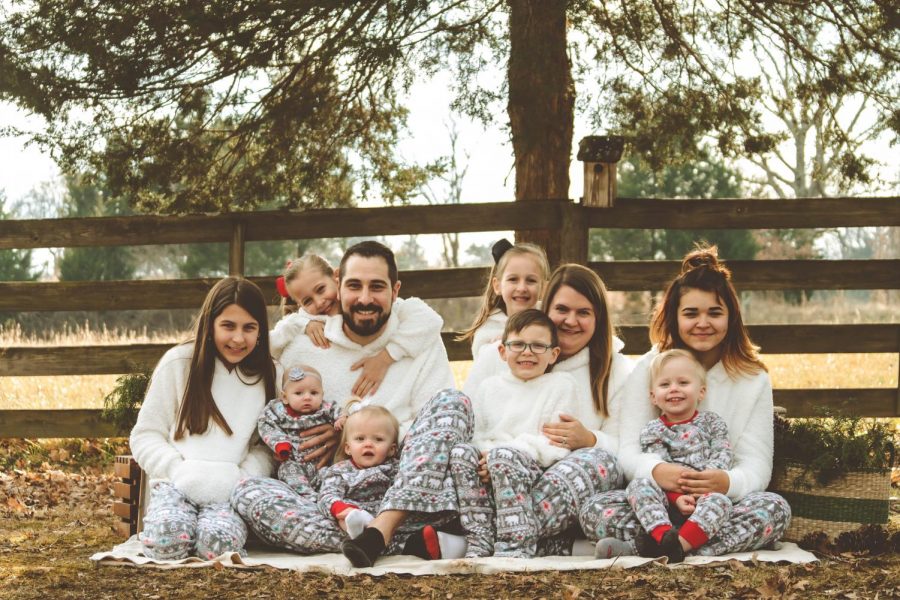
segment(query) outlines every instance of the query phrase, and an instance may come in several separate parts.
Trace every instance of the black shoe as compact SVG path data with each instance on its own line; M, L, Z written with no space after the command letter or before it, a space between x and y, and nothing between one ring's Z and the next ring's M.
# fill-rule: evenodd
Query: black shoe
M640 557L655 558L665 556L666 553L660 546L652 536L645 532L641 532L638 536L633 539L634 543L635 549Z
M678 533L675 529L669 529L664 534L658 547L663 551L663 555L667 556L670 563L682 563L685 557L685 553L680 541Z
M441 552L438 538L436 530L430 525L426 526L412 534L408 539L403 549L402 554L416 556L425 560L436 560L441 558Z
M354 567L359 568L371 567L385 549L386 545L382 534L378 529L371 527L366 527L360 535L351 540L345 540L342 544L342 552L349 560Z

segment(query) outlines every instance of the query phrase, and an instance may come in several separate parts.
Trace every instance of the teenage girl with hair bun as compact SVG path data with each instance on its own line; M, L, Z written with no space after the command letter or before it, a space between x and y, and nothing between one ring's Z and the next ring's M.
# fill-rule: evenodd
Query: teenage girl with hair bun
M771 477L773 458L773 406L771 381L742 320L739 298L732 284L730 271L718 260L716 247L701 246L685 256L680 274L669 285L650 322L650 337L654 347L639 360L625 385L624 400L632 409L622 414L618 459L627 479L651 478L665 491L698 496L711 493L725 494L734 503L731 514L723 526L693 551L697 554L717 555L763 548L779 540L789 524L791 512L788 503L780 496L765 491ZM707 371L707 390L699 409L719 414L725 421L735 456L731 468L695 471L680 465L663 462L655 454L642 454L639 445L640 428L660 414L646 401L652 360L660 353L674 348L688 349ZM633 539L639 533L639 524L621 489L596 495L582 507L580 518L586 534L593 539L614 537L624 541Z

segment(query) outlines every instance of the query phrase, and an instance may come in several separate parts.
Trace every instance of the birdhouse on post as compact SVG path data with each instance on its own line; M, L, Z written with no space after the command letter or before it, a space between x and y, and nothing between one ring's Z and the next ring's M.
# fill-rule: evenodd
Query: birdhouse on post
M597 207L612 207L616 197L616 164L621 158L624 146L624 136L586 136L580 140L577 160L584 162L584 186L582 204L586 206Z

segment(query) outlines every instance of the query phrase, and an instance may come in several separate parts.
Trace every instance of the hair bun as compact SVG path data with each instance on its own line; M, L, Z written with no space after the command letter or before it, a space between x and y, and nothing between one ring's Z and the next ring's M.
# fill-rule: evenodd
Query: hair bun
M683 259L681 273L684 274L697 270L702 269L710 272L722 274L727 280L730 280L731 274L729 269L719 262L717 245L712 246L698 245L695 249L688 253Z

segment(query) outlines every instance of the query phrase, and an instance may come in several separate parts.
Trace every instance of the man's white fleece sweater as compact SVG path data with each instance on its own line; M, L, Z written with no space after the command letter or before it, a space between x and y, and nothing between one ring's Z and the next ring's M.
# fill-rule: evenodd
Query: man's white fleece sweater
M489 378L482 382L472 400L475 419L475 431L472 442L481 452L500 447L514 448L526 453L543 467L548 467L568 454L570 450L551 445L549 439L541 433L541 425L550 422L558 422L560 413L571 414L577 410L577 396L574 379L570 374L551 372L527 381L517 378L510 371Z
M716 413L725 420L734 454L732 468L726 471L731 482L726 495L735 502L752 492L765 490L771 477L773 456L773 403L771 382L768 373L761 371L754 375L743 375L733 379L728 375L722 363L718 362L707 373L706 395L697 409ZM627 479L650 478L653 468L663 461L654 454L641 454L639 442L640 431L646 423L659 416L659 412L649 401L650 381L649 364L659 351L655 348L639 359L626 385L623 396L628 408L623 414L619 460Z
M216 405L233 432L230 436L211 419L204 434L187 434L179 440L174 439L178 413L186 385L194 344L183 344L170 349L156 366L130 438L130 448L137 462L149 475L151 485L157 481L168 480L195 504L202 505L228 501L233 487L242 476L269 476L273 465L268 448L258 443L257 419L267 401L263 379L247 384L237 368L229 371L221 360L216 359L211 391Z
M553 366L553 373L568 373L575 378L577 398L577 405L573 415L596 437L595 447L601 448L613 454L618 451L621 414L621 393L634 365L633 361L620 353L624 345L618 338L613 338L613 350L614 350L608 389L608 417L601 416L594 408L594 403L591 391L589 357L589 349L586 347L567 359L559 361ZM480 383L490 376L508 372L508 365L499 358L499 344L483 346L471 370L462 391L469 395L475 394Z
M405 357L413 357L426 349L431 340L430 336L434 333L440 334L443 324L443 318L421 299L412 297L405 299L397 298L392 305L392 314L396 313L399 319L398 328L393 338L385 347L387 351L395 361ZM270 333L270 344L272 356L279 360L285 348L297 337L305 334L307 325L311 321L316 320L324 323L328 317L324 315L311 315L302 309L296 312L281 318Z
M401 425L400 436L401 440L424 404L438 391L455 386L446 352L438 330L429 334L421 333L415 343L416 347L405 347L404 352L420 349L402 357L389 367L383 381L375 394L364 398L364 402L384 406L397 418ZM305 336L296 337L285 349L281 357L281 365L304 363L319 369L323 379L324 397L343 407L352 394L351 390L359 375L359 371L351 371L350 367L359 360L376 354L391 344L405 343L402 338L398 343L399 316L393 310L379 337L364 346L350 340L343 330L343 318L339 315L327 317L324 333L332 346L326 349L318 348Z

